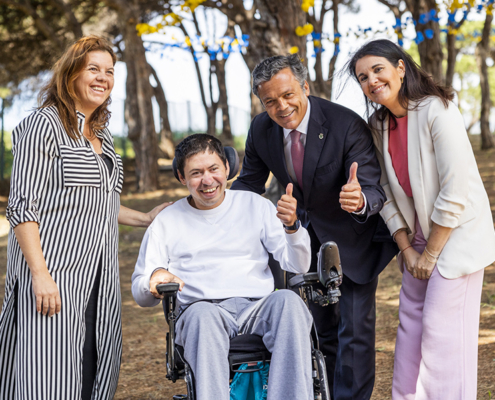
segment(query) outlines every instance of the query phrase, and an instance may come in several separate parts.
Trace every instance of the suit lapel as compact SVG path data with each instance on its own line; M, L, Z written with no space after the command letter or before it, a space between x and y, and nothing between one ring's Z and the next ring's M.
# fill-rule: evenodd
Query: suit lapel
M323 126L326 119L317 101L313 97L309 97L311 104L311 110L305 147L303 164L304 198L304 204L308 205L312 186L316 168L318 164L322 150L328 137L328 129Z
M420 126L420 122L418 118L419 113L417 108L408 112L408 165L410 182L413 194L415 208L418 215L418 219L420 223L425 238L428 239L430 230L429 223L429 218L426 205L425 189L424 185L423 172L421 166ZM414 109L415 104L411 104Z

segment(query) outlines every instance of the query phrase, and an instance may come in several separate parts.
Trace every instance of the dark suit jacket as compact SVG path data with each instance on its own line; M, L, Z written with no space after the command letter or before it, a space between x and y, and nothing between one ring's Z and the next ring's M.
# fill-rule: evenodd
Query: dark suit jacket
M379 164L375 155L371 134L364 121L354 112L346 108L317 97L309 96L311 104L311 111L306 140L303 168L303 192L295 183L293 194L303 215L311 224L321 243L328 241L335 241L339 247L344 274L353 281L360 284L368 283L378 275L398 251L378 213L381 209L386 198L385 194L379 183L381 173ZM252 191L263 194L270 171L285 188L292 180L287 171L283 147L283 129L264 112L253 119L247 139L244 159L241 174L233 184L232 189ZM350 166L355 160L359 164L357 176L367 200L367 211L365 216L360 217L342 210L339 201L339 194L343 185L347 183Z

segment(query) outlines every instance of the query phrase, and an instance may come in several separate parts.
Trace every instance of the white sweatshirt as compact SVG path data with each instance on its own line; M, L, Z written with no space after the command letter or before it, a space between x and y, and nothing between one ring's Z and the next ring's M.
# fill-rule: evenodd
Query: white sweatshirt
M268 266L268 252L272 253L283 269L290 272L304 273L309 270L311 257L309 234L303 227L293 234L286 234L281 222L276 216L276 209L270 201L254 193L243 191L234 191L226 190L223 202L216 208L209 210L199 210L191 206L185 197L165 209L158 215L148 229L143 239L132 279L132 289L133 297L140 306L149 307L157 305L160 301L151 294L149 284L152 273L159 268L164 268L184 281L185 285L182 291L178 295L179 302L185 304L204 299L221 299L233 297L261 298L272 292L274 287L273 276Z

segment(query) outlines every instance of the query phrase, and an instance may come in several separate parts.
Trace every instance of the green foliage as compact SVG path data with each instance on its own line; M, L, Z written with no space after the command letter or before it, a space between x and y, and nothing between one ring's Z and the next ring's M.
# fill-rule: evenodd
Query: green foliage
M35 76L42 71L50 69L54 62L67 46L83 34L82 25L104 8L104 3L98 0L47 1L39 0L25 0L23 1L0 1L0 84L6 85L12 83L17 84L27 77Z
M468 52L474 54L474 46L479 42L480 38L477 34L481 34L482 28L483 30L484 21L465 21L459 31L459 35L462 37L461 48L461 53L466 53Z
M420 57L418 47L416 43L415 42L411 42L410 47L407 49L405 49L407 52L413 59L418 65L421 65Z
M114 146L116 153L120 155L122 159L126 159L128 158L133 159L135 156L134 150L131 141L126 137L115 136L113 137L114 141Z
M245 143L247 138L247 134L243 134L245 135L240 135L234 136L234 146L238 151L240 150L244 150L245 148Z
M4 143L5 147L4 156L4 178L6 178L10 177L11 173L12 166L13 160L13 156L11 150L11 132L9 131L4 131Z

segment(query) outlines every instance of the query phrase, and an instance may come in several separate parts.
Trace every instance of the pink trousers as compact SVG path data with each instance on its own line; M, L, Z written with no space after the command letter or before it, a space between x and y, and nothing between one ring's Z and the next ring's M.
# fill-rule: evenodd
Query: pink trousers
M477 369L480 304L484 270L452 280L443 278L435 268L429 280L416 280L404 267L399 309L399 324L396 343L392 392L392 400L435 400L439 399L460 400L475 400L477 393ZM421 254L425 248L426 241L420 229L411 244Z

